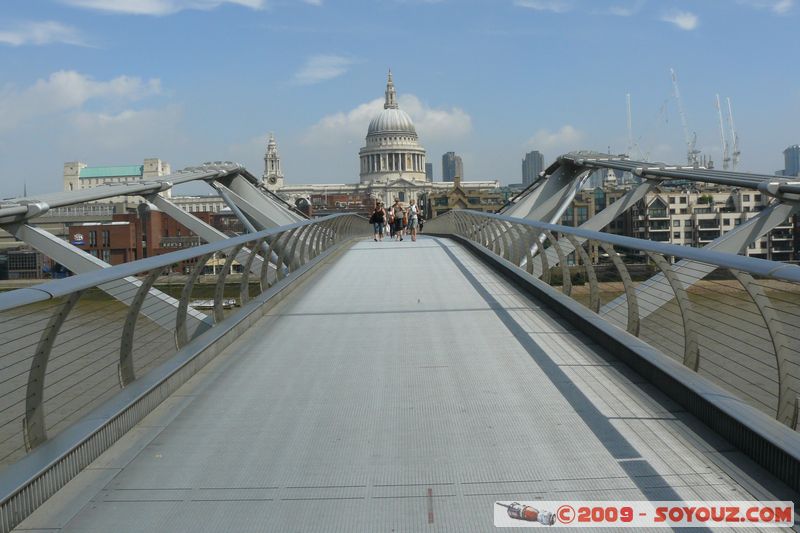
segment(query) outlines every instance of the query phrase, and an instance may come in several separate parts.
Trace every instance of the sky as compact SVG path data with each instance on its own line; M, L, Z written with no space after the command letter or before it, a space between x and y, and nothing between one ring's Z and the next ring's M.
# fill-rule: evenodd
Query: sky
M437 180L441 180L441 155L452 150L463 157L465 180L499 179L503 184L521 182L521 161L526 151L540 149L548 163L565 152L582 149L627 153L653 161L685 163L686 143L669 69L676 71L690 132L696 132L698 148L720 162L722 149L715 95L731 99L742 154L739 170L772 173L783 168L783 148L800 142L800 71L797 67L798 0L3 0L0 4L0 198L62 190L63 162L79 160L92 166L139 164L147 157L159 157L178 169L207 161L236 160L260 177L268 134L274 131L287 184L358 182L358 149L363 146L368 122L382 107L387 69L392 70L401 108L411 114ZM631 95L633 144L628 141L626 93Z

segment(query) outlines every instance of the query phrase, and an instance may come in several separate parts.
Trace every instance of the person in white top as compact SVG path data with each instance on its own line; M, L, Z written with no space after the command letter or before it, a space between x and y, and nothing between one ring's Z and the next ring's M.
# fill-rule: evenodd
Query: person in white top
M412 241L416 241L418 224L419 224L419 219L418 217L419 209L414 200L412 199L409 206L407 213L408 219L408 230L411 235Z

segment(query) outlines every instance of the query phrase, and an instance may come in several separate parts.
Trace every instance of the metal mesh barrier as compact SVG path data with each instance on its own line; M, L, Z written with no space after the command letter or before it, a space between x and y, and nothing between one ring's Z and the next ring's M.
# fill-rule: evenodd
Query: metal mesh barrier
M684 247L533 221L466 211L454 211L428 222L427 229L434 233L459 235L480 245L568 295L611 323L640 338L682 364L712 381L783 424L797 430L800 405L800 267L737 255Z
M183 347L235 314L238 308L269 289L332 246L369 231L364 218L352 215L336 215L322 219L289 225L113 267L33 287L0 294L0 466L12 465L77 422L127 387L172 358ZM79 461L66 452L54 461L60 469L55 477L49 469L19 481L19 489L5 495L0 504L0 530L8 531L124 432L121 428L100 445L82 446ZM184 265L179 274L173 272L174 265ZM149 410L137 410L138 420ZM125 430L136 420L125 420ZM85 435L86 443L94 436Z

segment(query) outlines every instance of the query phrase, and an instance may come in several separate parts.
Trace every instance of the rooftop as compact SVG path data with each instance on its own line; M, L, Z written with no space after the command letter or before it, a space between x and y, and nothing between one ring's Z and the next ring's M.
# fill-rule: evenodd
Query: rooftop
M136 176L141 177L143 174L143 165L125 165L123 166L109 166L87 167L80 169L79 177L82 179L95 178L118 177L123 177Z

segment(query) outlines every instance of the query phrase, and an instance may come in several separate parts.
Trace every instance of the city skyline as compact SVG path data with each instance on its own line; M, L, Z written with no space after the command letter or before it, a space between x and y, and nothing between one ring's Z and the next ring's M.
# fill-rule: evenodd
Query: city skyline
M530 150L543 151L547 165L559 154L578 148L623 153L628 147L625 94L632 94L634 143L652 160L685 163L684 137L672 91L669 68L677 70L690 130L697 131L698 147L718 162L722 155L713 96L731 97L743 151L740 170L771 174L783 168L783 149L798 142L795 125L800 117L799 75L790 69L798 7L792 0L751 0L696 2L533 0L434 2L400 0L342 5L322 0L270 2L259 0L54 0L35 3L11 0L0 9L0 60L6 67L0 74L0 171L4 177L0 197L19 196L25 184L32 195L58 188L63 162L80 160L92 165L125 164L159 156L177 169L211 159L237 161L259 173L270 130L280 144L286 183L352 183L359 174L358 148L370 117L381 107L385 72L393 68L400 106L410 114L432 161L450 150L460 154L474 179L499 179L505 184L519 182L519 159ZM207 39L224 27L237 39ZM436 23L445 15L453 21L445 29ZM391 19L401 31L375 22ZM536 69L518 67L535 63Z

